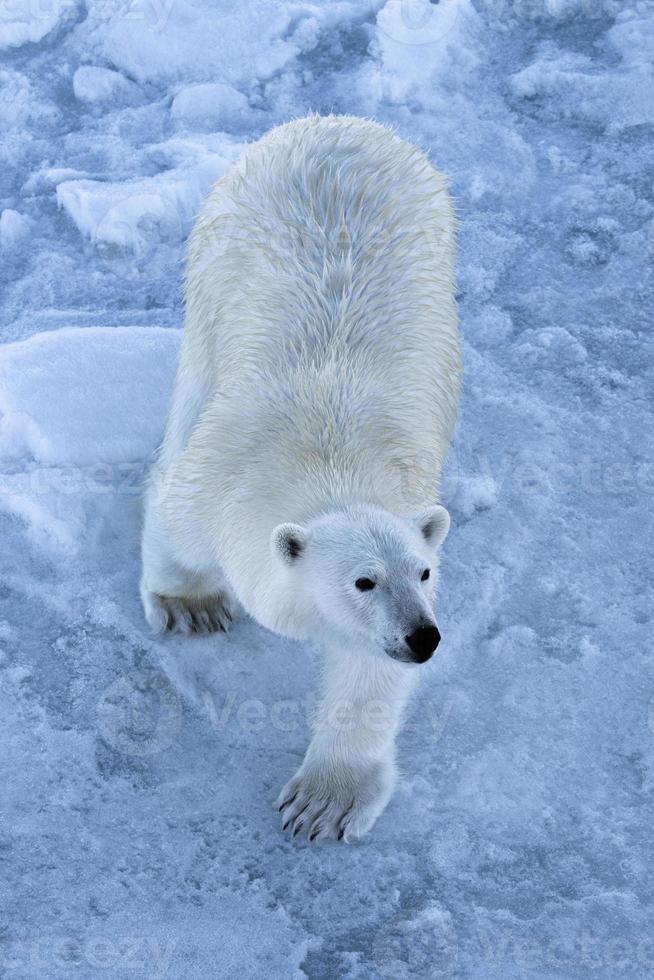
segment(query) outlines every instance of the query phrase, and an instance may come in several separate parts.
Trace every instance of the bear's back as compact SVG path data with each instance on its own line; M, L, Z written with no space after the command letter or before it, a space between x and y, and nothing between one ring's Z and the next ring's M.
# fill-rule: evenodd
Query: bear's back
M209 196L189 242L186 325L171 412L160 460L164 471L177 462L184 480L207 489L207 515L223 500L224 532L247 525L263 555L273 520L302 520L344 502L374 503L395 513L412 513L436 500L437 482L456 419L460 379L460 359L454 285L454 217L444 181L422 153L378 124L347 117L313 117L280 127L249 148Z
M444 178L433 169L423 153L379 124L351 117L313 117L280 126L247 150L209 196L190 241L187 280L187 330L201 340L204 357L210 350L217 385L249 385L260 379L287 378L298 368L338 364L390 376L395 384L417 383L416 373L424 376L426 386L441 382L438 360L447 371L459 360L454 295L454 217Z

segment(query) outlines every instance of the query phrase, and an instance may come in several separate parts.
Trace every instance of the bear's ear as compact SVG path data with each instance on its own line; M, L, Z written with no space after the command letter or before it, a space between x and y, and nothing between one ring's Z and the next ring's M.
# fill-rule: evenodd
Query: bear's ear
M450 525L450 519L449 514L445 508L439 505L435 505L426 509L414 517L413 520L429 545L433 547L439 547L446 538Z
M309 540L309 534L302 526L291 523L283 523L274 528L270 540L272 553L282 560L290 566L300 558Z

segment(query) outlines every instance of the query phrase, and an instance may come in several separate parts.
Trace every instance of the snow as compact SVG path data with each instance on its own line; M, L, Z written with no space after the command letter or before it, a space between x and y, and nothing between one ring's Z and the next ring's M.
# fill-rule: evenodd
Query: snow
M651 869L654 706L652 699L652 306L654 10L648 2L457 0L230 3L212 0L8 1L0 13L0 331L0 518L4 545L0 562L0 777L2 782L0 974L18 978L123 977L500 978L641 980L654 972ZM370 836L356 847L316 847L284 839L271 804L305 749L317 668L309 650L274 638L243 617L225 638L154 640L146 631L138 601L140 485L163 429L182 323L183 242L204 194L250 139L310 109L372 115L422 146L451 177L460 219L459 283L466 380L460 423L442 486L452 516L437 611L444 640L424 675L399 742L403 784Z

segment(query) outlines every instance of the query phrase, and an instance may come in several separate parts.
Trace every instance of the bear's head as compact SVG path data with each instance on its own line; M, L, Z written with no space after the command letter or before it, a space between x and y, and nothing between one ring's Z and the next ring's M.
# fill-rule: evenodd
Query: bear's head
M274 554L293 578L293 587L306 601L306 608L316 610L315 639L327 629L342 642L351 642L404 663L422 663L430 659L441 638L431 609L438 577L438 550L449 530L449 515L443 507L435 505L412 518L401 518L379 508L359 507L327 513L305 525L281 524L272 531L271 546Z

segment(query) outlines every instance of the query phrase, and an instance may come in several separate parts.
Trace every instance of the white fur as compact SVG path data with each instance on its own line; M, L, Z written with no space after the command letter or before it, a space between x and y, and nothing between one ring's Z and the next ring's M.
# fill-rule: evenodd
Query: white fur
M209 196L190 239L186 288L187 316L176 384L164 442L147 491L141 592L151 626L202 631L228 627L236 598L259 623L282 635L314 641L324 651L324 697L303 767L280 795L285 825L322 837L359 836L367 831L389 800L395 779L394 737L417 671L401 661L409 655L404 638L418 624L433 625L432 603L437 576L437 548L450 526L445 510L435 506L439 475L455 422L459 390L460 364L454 286L454 217L445 182L421 152L378 124L353 117L311 117L279 127L248 149ZM353 584L361 577L374 579L376 588L363 592Z

